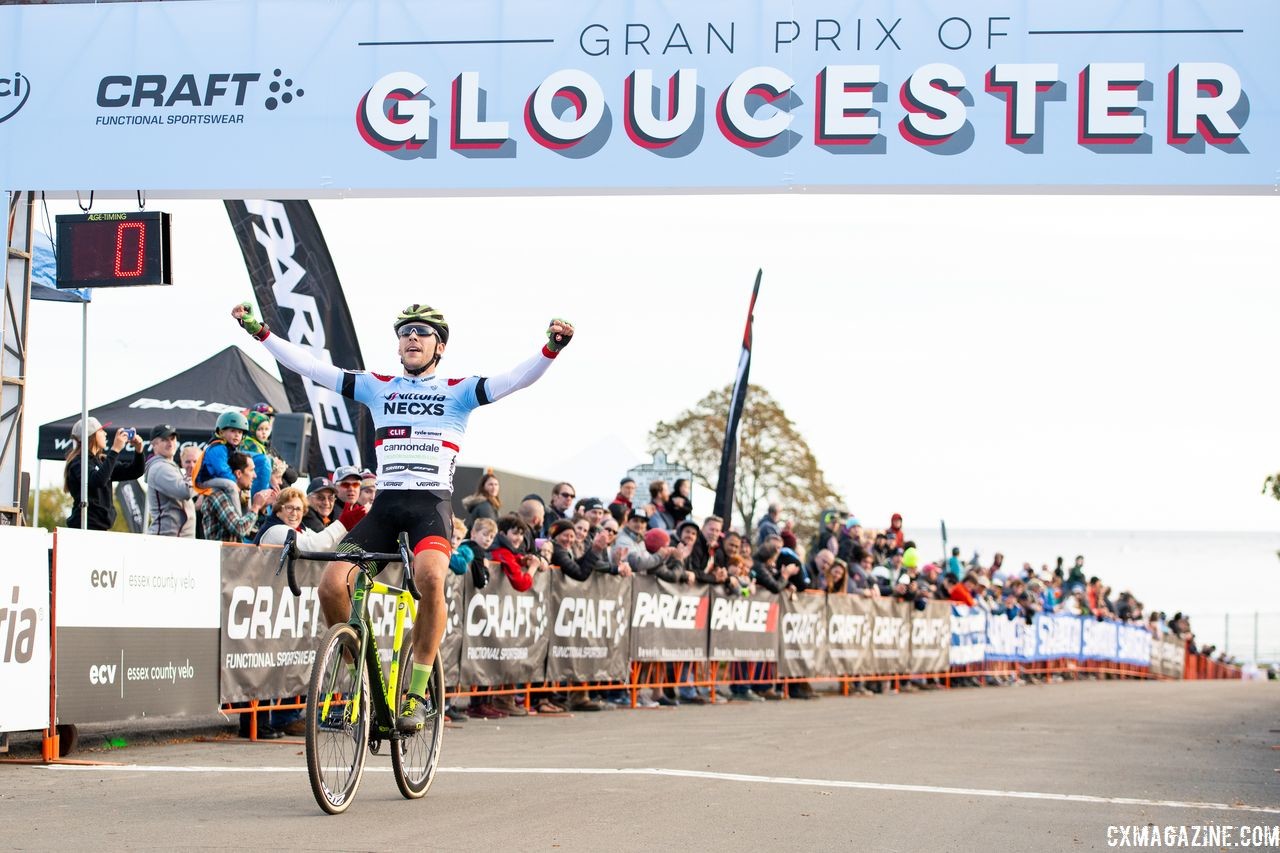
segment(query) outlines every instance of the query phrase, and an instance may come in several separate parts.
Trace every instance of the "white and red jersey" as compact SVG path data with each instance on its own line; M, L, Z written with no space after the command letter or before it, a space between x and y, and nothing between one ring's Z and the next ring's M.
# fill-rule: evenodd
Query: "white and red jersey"
M378 489L429 490L452 491L454 470L471 412L535 382L546 370L556 355L546 348L505 374L489 377L441 378L434 374L421 376L392 376L363 371L347 371L317 360L307 351L271 333L262 342L280 364L369 407L374 422Z

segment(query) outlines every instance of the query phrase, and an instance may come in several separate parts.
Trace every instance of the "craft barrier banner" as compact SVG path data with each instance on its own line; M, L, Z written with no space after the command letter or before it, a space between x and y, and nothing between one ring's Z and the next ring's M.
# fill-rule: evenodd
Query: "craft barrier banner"
M927 601L925 611L912 609L910 617L911 640L910 645L910 673L934 673L947 671L950 665L951 607L947 601Z
M283 575L276 576L281 548L274 546L223 545L220 550L221 584L221 634L219 700L224 703L295 696L305 693L317 645L327 628L316 588L326 564L299 560L294 567L303 595L294 597ZM371 612L376 609L380 617L383 603L370 601Z
M698 661L707 661L709 596L708 587L704 585L690 586L669 583L650 576L633 576L632 639L631 654L632 660L644 662L665 661Z
M0 733L47 728L50 723L49 690L51 672L49 554L52 536L42 529L0 526L0 548L5 555L4 575L0 590L0 676Z
M1164 638L1152 641L1152 647L1151 666L1152 670L1168 678L1177 679L1184 679L1186 647L1185 641L1179 640L1167 634Z
M1153 639L1149 631L1142 625L1117 624L1118 638L1117 660L1122 663L1140 666L1150 666Z
M1102 621L1090 617L1082 618L1082 633L1081 660L1115 662L1118 648L1118 623Z
M871 601L861 596L837 595L827 596L827 655L830 665L831 674L846 676L871 674L875 672L872 645L872 627L873 617Z
M1040 661L1063 659L1079 659L1081 652L1083 618L1066 614L1047 614L1041 613L1035 615L1033 625L1036 638L1035 660Z
M134 717L208 713L218 705L218 676L220 543L153 536L59 528L55 535L55 564L57 592L56 663L58 676L57 721L75 724L126 720Z
M985 656L987 629L986 625L988 614L980 608L963 605L952 605L950 663L955 666L982 662Z
M439 653L444 670L445 686L452 687L460 684L460 669L463 641L462 617L465 606L465 584L462 576L450 572L446 577L446 593L447 613L446 627L439 649Z
M984 657L989 660L1027 663L1035 660L1037 638L1032 626L1022 617L1011 619L1002 614L993 614L987 620L987 644Z
M469 572L465 577L462 656L460 678L461 684L490 686L502 684L543 681L549 643L550 581L547 572L536 572L531 590L521 593L513 589L502 571L492 571L486 588L476 591Z
M780 602L776 594L763 590L758 590L750 596L732 595L719 586L710 591L710 659L717 661L773 662L778 660Z
M795 595L783 595L781 611L781 648L778 660L778 674L784 678L806 678L828 674L831 668L827 654L827 611L825 595L799 593Z
M553 612L547 664L547 679L554 681L628 681L630 677L629 644L628 632L632 597L632 579L595 572L585 581L576 581L560 572L554 572L551 579L551 601Z
M906 673L910 660L910 639L911 633L909 604L886 599L871 599L873 616L872 629L872 652L874 672L880 674Z
M1280 6L1271 0L1094 0L1076 3L964 0L939 5L899 0L756 0L512 3L495 0L426 4L246 0L240 3L119 3L1 6L0 182L70 198L78 188L133 199L136 190L219 198L305 198L373 195L837 189L842 191L969 190L1273 193L1280 138L1276 91L1280 76Z

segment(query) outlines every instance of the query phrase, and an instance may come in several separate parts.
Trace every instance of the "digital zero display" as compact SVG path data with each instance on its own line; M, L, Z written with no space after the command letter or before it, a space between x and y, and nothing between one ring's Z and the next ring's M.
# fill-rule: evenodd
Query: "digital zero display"
M62 289L145 285L168 285L172 283L170 256L170 215L165 212L134 212L61 215L57 217L57 244L56 249L57 287Z

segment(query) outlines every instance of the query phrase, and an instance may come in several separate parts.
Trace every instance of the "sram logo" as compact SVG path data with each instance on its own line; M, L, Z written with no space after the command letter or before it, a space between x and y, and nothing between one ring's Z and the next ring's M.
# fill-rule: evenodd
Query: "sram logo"
M756 600L718 598L713 601L711 612L711 630L717 631L724 630L754 633L771 633L776 631L778 606L775 602Z
M632 621L633 627L665 628L687 630L698 630L706 627L709 602L708 597L693 595L680 595L664 593L638 592L636 600L635 610Z

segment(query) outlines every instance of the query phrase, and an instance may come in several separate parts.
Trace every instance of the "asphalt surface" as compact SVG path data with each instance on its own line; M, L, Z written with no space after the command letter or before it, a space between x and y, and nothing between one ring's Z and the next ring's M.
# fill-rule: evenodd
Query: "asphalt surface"
M446 733L441 771L426 799L409 803L398 795L386 756L371 756L356 802L344 816L326 817L311 799L300 741L252 744L212 731L137 733L125 749L84 748L70 757L114 765L56 767L0 765L0 849L299 849L320 850L455 849L640 850L690 848L916 851L1071 850L1112 849L1124 825L1276 827L1280 817L1280 684L1085 682L1050 685L940 691L890 696L612 712L467 723ZM113 737L86 732L85 748Z

